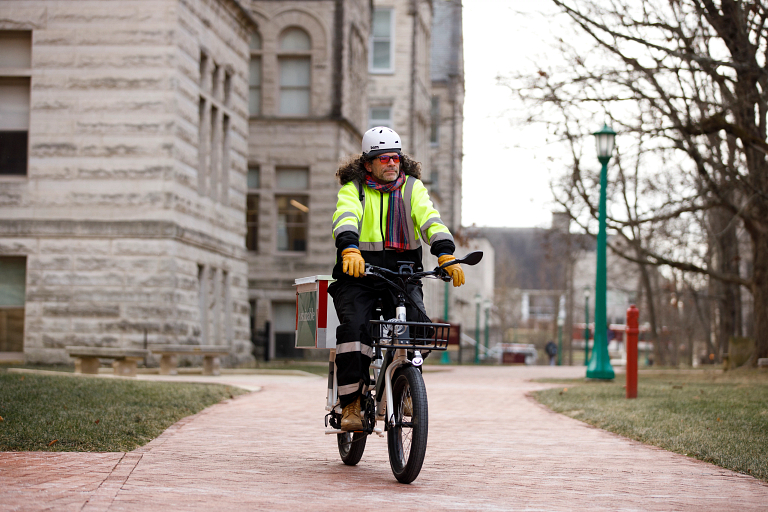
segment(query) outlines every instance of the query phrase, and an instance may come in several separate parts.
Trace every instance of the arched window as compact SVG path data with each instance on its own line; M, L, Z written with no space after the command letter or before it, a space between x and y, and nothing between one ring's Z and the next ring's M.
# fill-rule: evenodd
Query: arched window
M279 106L278 111L281 116L308 116L310 112L311 55L311 41L309 36L303 29L292 27L283 31L279 40L279 53L278 57L280 88Z
M254 116L261 114L261 85L262 63L262 42L259 33L252 33L250 43L250 59L249 82L249 115Z

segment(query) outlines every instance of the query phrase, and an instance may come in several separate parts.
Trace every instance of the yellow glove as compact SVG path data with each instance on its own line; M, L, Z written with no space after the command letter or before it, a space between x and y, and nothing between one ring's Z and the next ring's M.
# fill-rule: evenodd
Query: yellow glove
M453 281L453 287L459 287L465 283L465 278L463 270L459 263L449 266L444 269L451 277ZM445 254L438 257L438 262L440 266L448 262L452 261L456 259L453 255Z
M342 271L350 276L357 277L364 275L365 270L365 262L358 248L350 247L343 250L342 255L343 264Z

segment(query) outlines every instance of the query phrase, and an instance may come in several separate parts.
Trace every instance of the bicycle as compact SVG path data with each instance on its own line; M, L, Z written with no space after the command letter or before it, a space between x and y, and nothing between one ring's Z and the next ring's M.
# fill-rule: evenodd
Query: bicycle
M447 282L451 279L445 268L454 264L475 265L481 261L483 252L477 251L428 271L413 272L413 263L399 262L398 272L366 264L365 275L381 279L398 294L395 318L389 320L369 319L374 351L372 385L366 386L361 402L364 428L360 431L349 432L340 430L342 411L339 405L334 350L330 352L329 375L325 425L332 428L325 434L336 434L340 457L346 465L355 465L361 460L368 436L374 433L382 437L386 431L390 465L395 478L402 483L410 483L416 479L422 467L426 451L428 428L428 407L426 390L421 371L424 358L432 351L443 351L447 349L450 325L444 323L406 321L406 300L419 309L408 297L407 286L424 278L436 278ZM378 420L383 420L384 430L375 426Z

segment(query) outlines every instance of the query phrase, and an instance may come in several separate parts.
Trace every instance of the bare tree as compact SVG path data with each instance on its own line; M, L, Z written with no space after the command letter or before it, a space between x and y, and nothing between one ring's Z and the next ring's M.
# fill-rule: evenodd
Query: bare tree
M768 170L766 134L768 106L767 31L768 9L763 1L703 0L551 0L595 46L588 51L559 42L568 64L562 69L541 69L535 77L512 77L507 83L532 106L531 122L549 122L553 133L570 148L571 172L556 188L557 199L588 232L595 232L598 180L593 164L583 164L583 145L597 118L608 119L620 133L620 149L612 166L610 196L616 206L608 212L608 227L629 243L613 249L640 265L667 266L677 270L709 276L721 283L722 311L738 310L738 286L746 287L753 296L756 351L751 362L768 355ZM751 268L742 275L738 262L742 259L732 236L735 229L743 229L749 235ZM721 330L720 337L739 331L738 311Z

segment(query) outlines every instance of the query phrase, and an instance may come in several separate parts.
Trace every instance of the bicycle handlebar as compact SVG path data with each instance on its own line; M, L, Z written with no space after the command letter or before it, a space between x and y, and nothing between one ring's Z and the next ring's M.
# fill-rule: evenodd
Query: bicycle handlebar
M365 275L370 275L382 278L389 281L383 274L389 274L390 276L402 279L404 284L410 282L426 277L433 277L448 282L451 278L449 274L444 269L455 264L460 264L475 265L481 261L483 256L482 251L475 251L468 254L463 258L458 258L439 266L432 270L416 272L415 273L409 265L401 265L398 271L393 271L386 268L376 266L366 263L365 266Z

